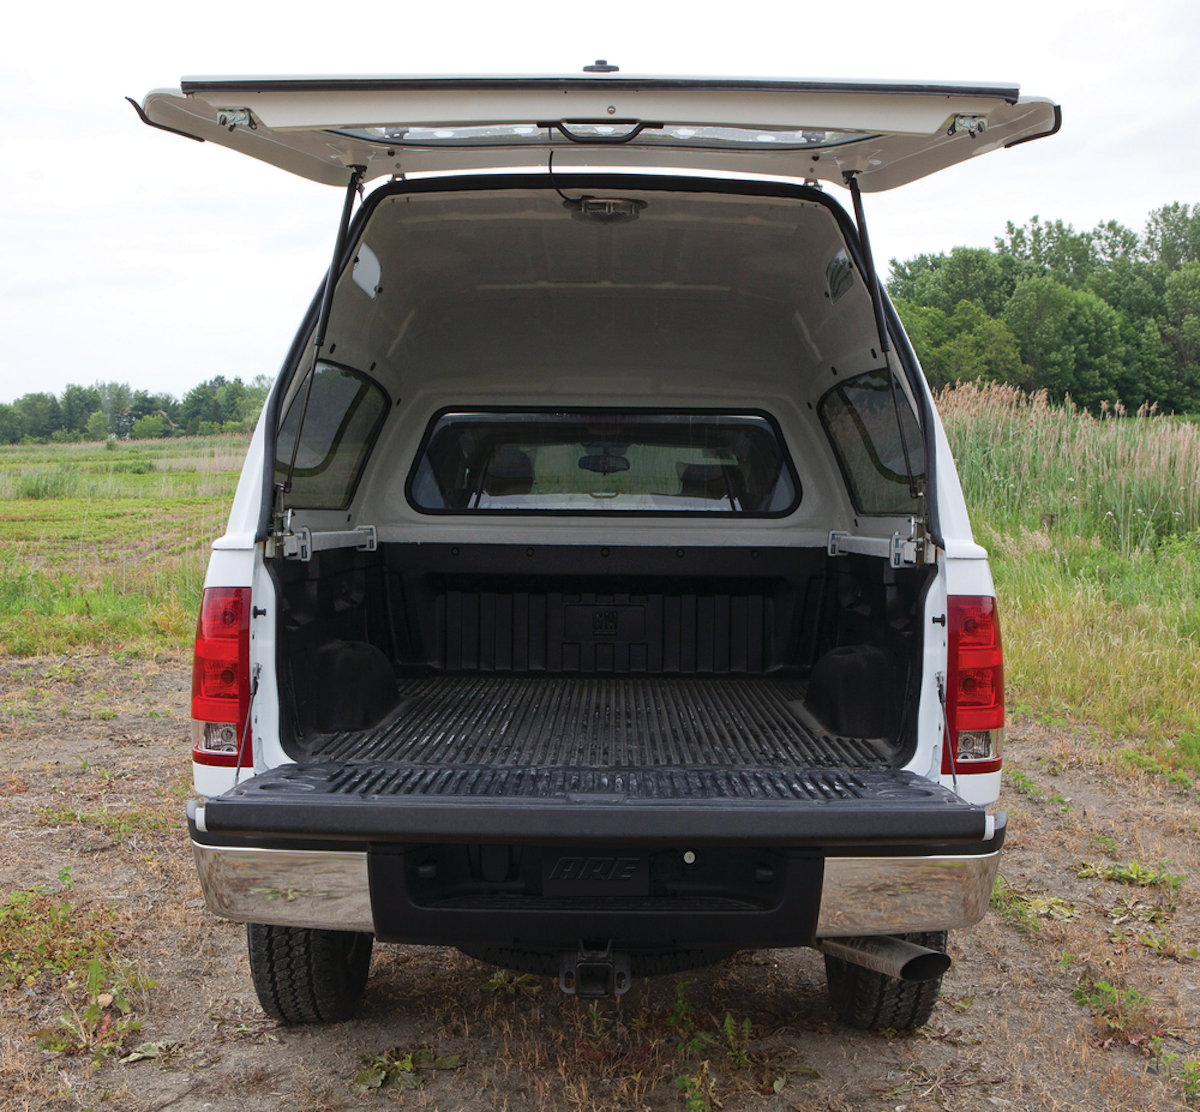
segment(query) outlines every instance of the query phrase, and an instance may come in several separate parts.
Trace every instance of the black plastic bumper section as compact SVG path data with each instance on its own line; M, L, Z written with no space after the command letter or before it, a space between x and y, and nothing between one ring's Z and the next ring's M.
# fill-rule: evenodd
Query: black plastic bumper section
M805 945L813 940L820 906L824 860L821 856L763 851L710 850L692 854L690 865L679 851L582 852L513 847L454 847L445 845L393 851L376 845L368 855L375 932L380 941L414 943L471 943L554 948L571 939L603 939L621 950L654 938L659 945L693 947ZM577 889L557 897L546 894L554 872L572 874ZM622 871L634 872L644 867L644 886L634 894L619 895ZM480 848L502 850L494 862L476 860ZM491 869L494 880L481 879Z

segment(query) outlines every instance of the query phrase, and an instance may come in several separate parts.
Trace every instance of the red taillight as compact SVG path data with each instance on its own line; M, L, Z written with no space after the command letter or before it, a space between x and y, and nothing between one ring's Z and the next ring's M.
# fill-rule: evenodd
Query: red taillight
M949 596L948 601L948 655L946 713L950 735L943 761L943 773L978 773L999 771L1001 764L999 741L1005 720L1003 662L1000 623L994 599L987 596ZM952 766L949 745L954 747L955 760Z
M195 641L192 688L193 760L201 764L231 767L248 763L241 747L249 747L250 672L249 645L251 590L247 587L233 588L206 588L203 594Z

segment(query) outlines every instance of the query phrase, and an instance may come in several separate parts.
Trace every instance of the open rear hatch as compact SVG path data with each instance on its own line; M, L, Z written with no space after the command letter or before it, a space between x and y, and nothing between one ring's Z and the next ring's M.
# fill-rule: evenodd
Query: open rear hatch
M1021 97L1017 85L916 84L849 81L632 77L611 73L542 77L248 77L183 79L179 88L154 90L136 107L145 123L240 151L313 181L345 186L352 166L364 167L363 182L392 175L544 165L549 151L562 152L562 169L620 167L645 170L663 168L779 176L844 184L846 175L855 175L863 193L895 188L972 157L1055 133L1060 123L1059 107L1046 99Z

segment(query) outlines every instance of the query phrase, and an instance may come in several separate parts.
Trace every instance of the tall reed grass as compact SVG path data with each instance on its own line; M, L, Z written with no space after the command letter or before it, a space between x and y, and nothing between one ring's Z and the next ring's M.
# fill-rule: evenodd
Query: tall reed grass
M229 499L233 494L250 438L247 434L227 434L219 436L152 441L0 446L0 501L19 499L83 498L98 499L134 497L175 498L199 496Z
M15 496L19 498L34 499L74 497L81 487L81 478L78 466L67 464L61 464L54 469L33 469L15 476L8 481L15 487Z
M1071 404L1053 406L1044 391L1030 396L1008 385L968 383L944 389L937 399L969 506L997 529L1014 533L1026 529L1082 536L1098 536L1124 557L1152 547L1165 536L1185 536L1200 530L1200 427L1144 407L1131 416L1119 408L1104 408L1099 418Z
M1197 767L1195 741L1200 735L1200 441L1200 427L1143 408L1134 414L1108 408L1097 417L1072 405L1052 406L1043 393L1031 396L1001 385L968 384L946 389L937 398L978 540L989 549L1006 628L1006 676L1011 705L1041 715L1097 724L1118 736L1146 739L1167 764Z

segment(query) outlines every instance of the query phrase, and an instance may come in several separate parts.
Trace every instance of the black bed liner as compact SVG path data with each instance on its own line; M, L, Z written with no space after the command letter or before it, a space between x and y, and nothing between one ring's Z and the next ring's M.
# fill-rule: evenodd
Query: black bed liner
M882 745L822 733L799 708L802 685L790 680L752 679L477 677L440 676L403 682L401 703L388 721L373 730L329 735L308 760L261 773L205 806L206 830L219 834L413 843L422 841L661 845L699 844L808 846L973 841L984 837L986 814L937 784L887 765Z
M581 677L491 677L446 675L401 682L399 706L386 723L371 731L334 734L312 750L314 760L354 764L392 764L437 767L444 772L467 767L491 771L536 769L552 780L561 781L555 770L587 770L598 773L641 772L643 781L670 783L669 769L685 777L706 769L738 777L742 772L775 769L868 769L886 765L886 747L866 740L836 737L822 730L800 709L805 685L796 681L766 679Z

